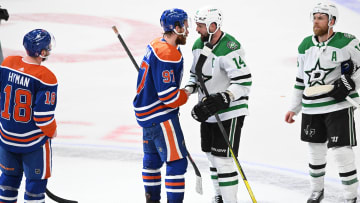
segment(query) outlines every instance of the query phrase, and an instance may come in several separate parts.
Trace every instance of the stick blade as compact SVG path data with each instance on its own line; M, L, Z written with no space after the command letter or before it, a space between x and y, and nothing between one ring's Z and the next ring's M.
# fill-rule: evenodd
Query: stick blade
M316 96L324 94L329 92L335 87L332 85L319 85L315 86L309 87L304 90L304 95L307 96Z
M198 176L196 176L196 188L195 188L197 193L201 194L202 196L203 192L202 183L202 178Z

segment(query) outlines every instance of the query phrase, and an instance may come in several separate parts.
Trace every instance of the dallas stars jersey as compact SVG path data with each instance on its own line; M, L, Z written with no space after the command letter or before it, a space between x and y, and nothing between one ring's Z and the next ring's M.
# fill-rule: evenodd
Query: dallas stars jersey
M44 66L24 62L22 56L10 56L5 59L0 67L0 89L1 93L0 106L0 144L7 150L17 153L22 153L34 151L44 144L54 133L56 129L56 122L54 116L56 104L57 86L57 80L54 74Z
M332 97L328 97L326 94L312 97L307 97L303 94L304 88L312 86L333 84L335 80L339 79L341 75L341 62L351 59L356 67L360 65L360 45L358 40L354 36L345 33L337 32L330 39L325 42L318 42L315 36L306 37L302 42L298 48L298 70L296 79L295 88L290 111L297 113L301 110L307 114L319 114L331 112L351 107L352 105L348 102L344 100L343 102L336 102ZM359 103L359 94L355 91L351 91L349 96ZM355 80L356 88L360 88L360 77Z
M224 32L219 41L215 44L211 54L208 57L202 69L202 72L206 88L210 94L228 90L233 94L234 99L230 104L229 108L218 112L219 116L221 120L226 120L243 115L248 115L248 97L252 81L250 71L244 60L244 51L239 42L234 37ZM192 93L198 92L199 101L205 96L204 92L200 88L199 83L195 74L195 67L201 52L204 44L199 37L194 44L192 50L194 58L190 73L190 79L186 86L187 89ZM215 117L211 116L206 122L216 123Z
M145 127L149 127L154 123L160 123L170 119L178 115L179 108L177 108L185 103L188 98L184 90L179 89L181 83L183 72L183 58L179 48L168 44L162 37L154 40L147 46L147 50L140 67L137 83L137 94L133 102L136 118L140 126Z

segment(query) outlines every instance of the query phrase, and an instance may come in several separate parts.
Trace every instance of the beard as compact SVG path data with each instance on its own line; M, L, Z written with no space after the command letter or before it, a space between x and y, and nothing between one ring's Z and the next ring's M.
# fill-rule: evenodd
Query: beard
M209 34L203 35L202 36L202 33L200 37L202 42L208 42L209 40Z
M185 45L186 43L186 36L180 35L178 35L175 42L177 45Z
M323 36L327 34L328 34L328 26L325 27L327 28L321 27L316 27L319 29L315 29L315 26L313 26L313 31L316 36Z

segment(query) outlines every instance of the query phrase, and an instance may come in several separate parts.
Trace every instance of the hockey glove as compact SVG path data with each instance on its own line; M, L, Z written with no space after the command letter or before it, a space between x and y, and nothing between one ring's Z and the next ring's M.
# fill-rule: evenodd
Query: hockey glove
M203 102L204 104L207 108L211 115L213 115L219 111L224 109L228 108L231 100L230 99L230 95L226 92L220 92L222 93L217 93L209 95Z
M354 72L354 65L351 59L350 59L346 61L343 61L341 64L341 74L348 74L352 75Z
M198 104L194 106L191 112L192 117L196 120L200 122L205 122L211 115L207 108L204 104L203 102L199 102Z
M355 89L355 84L353 80L351 79L350 75L346 74L345 75L341 75L341 77L337 80L334 83L334 88L328 94L328 96L333 97L336 101L340 102L345 100L345 99L351 91Z
M195 105L191 113L193 118L199 122L203 122L207 120L208 118L216 113L221 110L228 108L230 103L230 95L226 92L223 92L219 93L211 94L202 101Z

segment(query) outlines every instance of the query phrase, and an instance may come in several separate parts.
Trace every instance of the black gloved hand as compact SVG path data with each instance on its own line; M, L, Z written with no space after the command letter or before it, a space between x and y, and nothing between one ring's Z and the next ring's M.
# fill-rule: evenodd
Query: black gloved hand
M211 115L207 108L204 104L203 102L200 102L194 106L191 112L192 117L196 120L200 122L205 122Z
M207 120L208 118L216 113L221 110L224 109L228 108L230 103L230 95L226 92L223 92L219 93L211 94L202 101L195 105L191 113L193 118L199 121L199 122L203 122Z
M355 84L353 80L351 79L350 75L346 74L345 75L341 75L341 77L337 80L334 83L334 88L328 94L328 96L332 97L337 101L339 102L342 101L349 95L350 91L354 90L355 88Z

